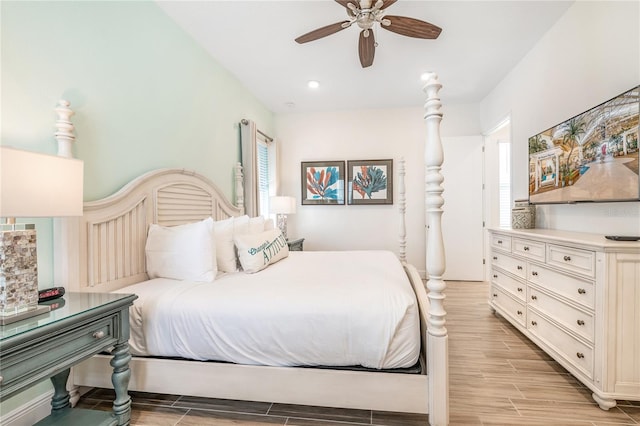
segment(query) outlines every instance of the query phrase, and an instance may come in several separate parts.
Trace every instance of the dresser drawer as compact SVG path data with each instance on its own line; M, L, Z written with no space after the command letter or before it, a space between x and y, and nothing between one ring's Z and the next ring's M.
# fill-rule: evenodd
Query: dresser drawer
M543 243L535 241L516 238L513 238L512 243L512 253L520 255L535 260L543 262L545 261L546 251L546 245Z
M546 289L552 292L563 296L573 301L590 309L594 309L595 299L595 294L593 282L565 275L542 266L530 264L529 268L528 281Z
M560 328L537 313L535 309L529 308L527 314L527 327L530 332L542 341L590 379L593 379L593 370L594 354L593 350L590 346L586 345L564 331Z
M526 311L524 303L518 301L510 296L495 285L491 287L491 301L498 309L500 313L514 320L523 327L526 327Z
M591 251L577 249L561 246L549 244L547 247L547 263L567 271L569 271L591 277L595 277L595 253Z
M506 235L500 234L492 234L491 239L491 247L497 249L508 251L510 252L512 243L512 237Z
M500 289L508 292L514 297L518 299L523 302L525 302L526 296L526 287L525 283L517 279L505 274L501 271L497 269L493 269L492 274L492 282L495 286L500 287Z
M34 367L55 369L70 360L84 359L109 347L117 342L117 326L114 322L115 316L111 316L84 324L70 330L62 330L54 335L33 342L29 348L15 350L3 357L0 367L0 376L2 376L2 387L11 386L14 381L20 381L24 376L28 376Z
M512 274L524 279L526 278L526 261L524 260L515 258L508 255L497 252L492 252L492 262L493 266L497 267Z
M584 312L569 305L558 299L532 287L528 287L528 306L535 307L535 309L544 313L570 330L592 343L594 340L594 318L592 314Z

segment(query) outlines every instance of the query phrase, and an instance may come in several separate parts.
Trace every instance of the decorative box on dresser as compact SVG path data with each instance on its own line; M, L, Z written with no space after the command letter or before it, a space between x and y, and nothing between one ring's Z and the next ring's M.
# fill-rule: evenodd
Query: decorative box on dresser
M304 238L297 238L299 239L291 240L287 240L288 246L290 251L301 251L305 250L303 248Z
M491 280L489 305L593 391L592 396L603 410L616 406L616 400L640 400L640 242L618 242L605 239L604 235L541 229L491 229Z

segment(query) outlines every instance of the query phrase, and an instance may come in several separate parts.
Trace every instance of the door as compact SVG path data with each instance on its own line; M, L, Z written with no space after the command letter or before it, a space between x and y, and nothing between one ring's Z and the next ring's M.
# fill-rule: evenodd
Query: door
M476 281L484 281L483 218L483 136L473 136L442 138L444 151L444 159L442 170L444 177L444 201L442 223L446 260L445 280Z

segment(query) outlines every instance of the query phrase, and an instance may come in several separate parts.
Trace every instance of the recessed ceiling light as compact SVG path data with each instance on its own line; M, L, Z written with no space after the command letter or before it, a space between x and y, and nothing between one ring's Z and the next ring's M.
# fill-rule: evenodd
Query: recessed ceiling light
M319 82L314 80L309 80L307 84L309 88L313 89L317 89L318 88L320 84Z

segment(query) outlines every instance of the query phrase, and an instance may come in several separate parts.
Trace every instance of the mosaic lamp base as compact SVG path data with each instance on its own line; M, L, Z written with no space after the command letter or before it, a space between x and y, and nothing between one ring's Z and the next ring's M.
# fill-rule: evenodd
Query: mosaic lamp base
M24 226L24 229L16 229L17 225L12 225L9 230L2 230L0 242L0 325L5 325L48 312L51 307L38 305L37 255L36 248L36 232L33 226Z

